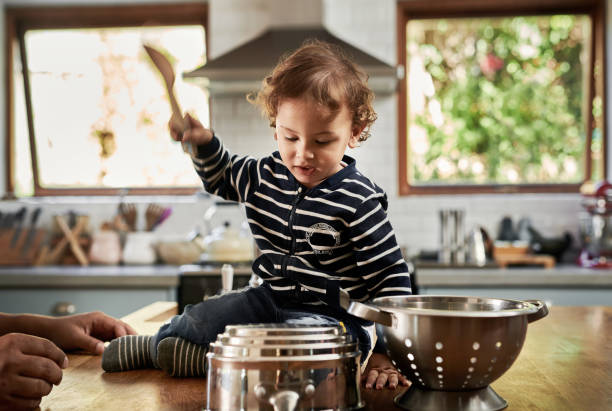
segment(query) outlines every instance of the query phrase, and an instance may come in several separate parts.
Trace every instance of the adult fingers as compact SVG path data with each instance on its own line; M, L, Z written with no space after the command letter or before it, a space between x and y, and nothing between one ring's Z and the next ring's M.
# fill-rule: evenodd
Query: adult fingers
M123 337L121 336L130 335L136 335L137 333L131 326L121 321L117 320L115 320L114 333L114 338Z
M375 383L379 374L378 370L373 369L369 371L369 372L366 379L365 386L367 388L372 388L374 383Z
M53 385L42 379L23 376L15 376L14 380L14 387L11 392L11 395L14 396L25 399L38 399L49 394Z
M65 368L67 365L67 358L64 352L52 342L46 339L29 335L25 336L21 342L21 350L23 354L47 358L55 362L60 367Z
M36 409L40 405L41 399L23 398L16 396L9 396L7 399L8 404L6 409L11 411L30 410ZM0 403L0 409L4 409L4 403Z
M404 375L400 374L399 375L399 381L401 385L405 386L409 386L411 383Z
M19 365L18 373L20 376L41 379L51 384L58 385L62 379L62 369L53 361L44 357L32 355L25 355Z
M91 316L86 320L85 329L89 330L91 335L102 340L107 341L130 334L137 334L134 329L124 322L116 319L101 312L94 312L87 315Z
M88 352L92 353L101 354L104 349L104 343L98 339L89 335L83 333L73 336L73 343L76 348L82 349Z

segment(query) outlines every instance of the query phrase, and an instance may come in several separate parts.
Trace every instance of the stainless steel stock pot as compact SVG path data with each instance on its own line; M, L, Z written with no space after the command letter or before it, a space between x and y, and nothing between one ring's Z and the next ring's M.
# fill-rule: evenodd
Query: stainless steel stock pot
M322 409L351 410L363 407L359 389L360 377L360 352L355 341L339 326L306 326L279 324L228 325L225 330L210 347L207 357L208 370L206 410L265 410L284 411Z

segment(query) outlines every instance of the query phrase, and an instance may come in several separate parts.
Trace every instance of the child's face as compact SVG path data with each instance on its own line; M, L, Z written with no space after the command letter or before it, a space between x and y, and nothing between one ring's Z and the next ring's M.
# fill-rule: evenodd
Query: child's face
M284 164L298 181L310 189L343 168L340 163L347 147L355 148L359 145L358 139L362 130L359 126L353 126L351 113L345 103L335 115L331 115L330 111L308 98L282 99L278 107L274 137L277 141L280 154Z

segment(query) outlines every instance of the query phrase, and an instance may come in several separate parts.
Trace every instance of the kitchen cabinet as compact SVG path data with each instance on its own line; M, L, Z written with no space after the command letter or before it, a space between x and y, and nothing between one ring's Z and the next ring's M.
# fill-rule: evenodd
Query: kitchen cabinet
M179 283L177 291L178 312L182 312L186 304L195 304L205 299L218 294L222 290L221 267L217 265L184 265L180 267ZM236 290L248 286L252 271L250 265L238 264L233 267L233 273L232 289Z
M612 271L587 269L568 265L548 269L527 267L502 269L496 268L417 268L416 278L420 294L437 295L454 295L477 296L518 299L537 299L546 301L554 305L570 306L575 305L585 306L602 305L610 305L612 301Z
M122 317L145 305L158 301L176 301L176 293L174 288L159 288L137 289L115 288L32 288L12 288L0 290L0 312L11 313L24 313L24 312L54 316L88 312L98 310L115 317Z
M99 310L116 317L120 317L132 312L138 308L156 301L176 301L176 291L178 283L178 267L172 266L101 266L79 267L49 266L47 267L4 267L0 269L0 311L11 313L26 312L49 315L61 315Z
M182 267L162 265L142 266L107 266L71 267L58 266L42 267L0 267L0 311L50 314L58 301L72 303L78 312L102 310L116 316L121 316L153 301L178 301L180 306L195 302L218 292L221 287L220 266L187 265ZM500 269L496 267L476 268L448 268L416 267L416 280L421 294L469 295L518 299L541 299L556 305L609 305L612 300L612 270L597 270L561 265L552 269L532 268L514 268ZM234 268L234 290L247 284L251 273L250 266L236 264Z

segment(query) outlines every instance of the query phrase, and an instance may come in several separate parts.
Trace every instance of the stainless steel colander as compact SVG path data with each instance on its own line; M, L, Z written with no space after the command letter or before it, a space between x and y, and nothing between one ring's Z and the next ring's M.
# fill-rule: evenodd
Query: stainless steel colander
M413 410L498 410L506 407L507 403L488 386L502 375L516 359L523 345L528 324L547 315L548 311L546 305L539 301L522 301L494 298L419 295L376 298L372 302L372 307L357 303L348 308L350 313L379 323L388 354L397 368L414 383L407 392L394 400L402 408Z

